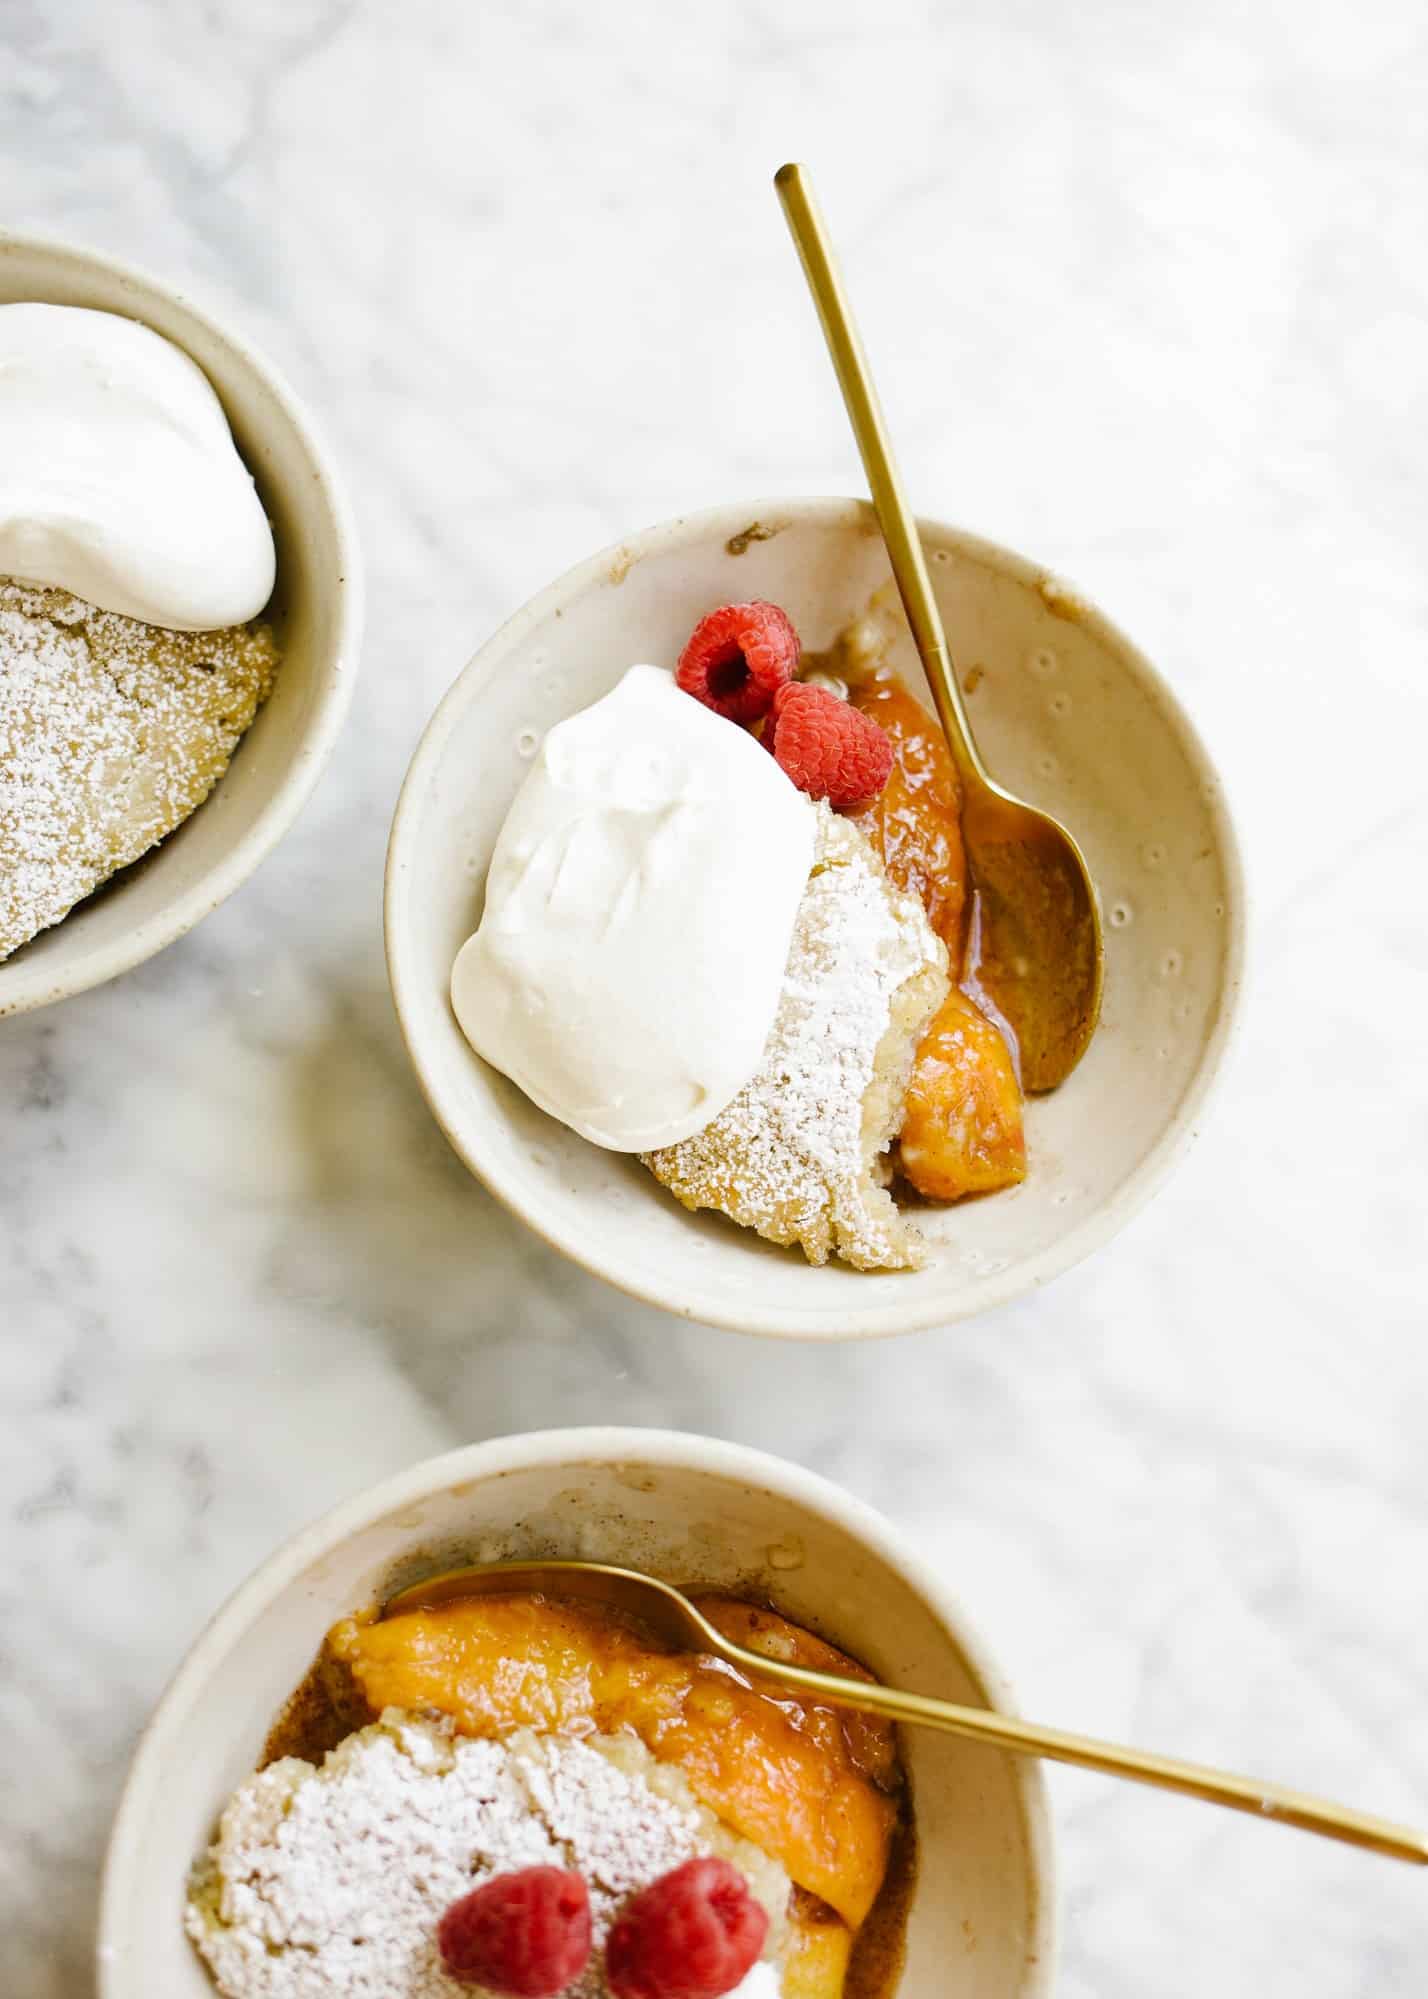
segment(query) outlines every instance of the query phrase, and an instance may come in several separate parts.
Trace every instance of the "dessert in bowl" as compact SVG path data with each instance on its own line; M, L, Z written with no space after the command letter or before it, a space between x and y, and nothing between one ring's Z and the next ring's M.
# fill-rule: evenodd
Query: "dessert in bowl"
M661 1903L719 1891L739 1950L707 1988L759 1999L1032 1999L1051 1990L1054 1918L1050 1840L1039 1767L938 1733L893 1736L879 1726L759 1693L590 1606L504 1596L378 1616L390 1594L460 1561L580 1555L661 1572L709 1595L715 1614L748 1643L814 1661L853 1660L879 1677L978 1704L1006 1705L1005 1689L952 1597L908 1556L878 1517L802 1469L723 1443L646 1431L583 1431L498 1440L416 1468L335 1512L272 1559L216 1617L167 1692L136 1755L110 1844L100 1928L100 1999L229 1995L383 1992L383 1999L507 1990L513 1898L569 1897L570 1948L541 1989L581 1996L660 1989ZM462 1957L482 1931L496 1958Z
M6 448L0 475L0 1015L77 993L138 963L189 929L251 873L298 813L335 742L355 672L361 613L357 550L344 496L300 406L274 372L232 334L156 281L99 256L47 242L0 234L0 437Z
M955 880L955 816L905 841L916 773L939 747L920 670L887 594L887 565L870 509L853 502L800 501L718 510L650 530L556 583L483 648L435 716L403 787L388 859L387 938L394 997L423 1087L451 1141L487 1185L558 1247L630 1291L692 1318L795 1337L848 1337L947 1322L1043 1281L1103 1240L1143 1199L1188 1137L1223 1051L1240 983L1243 913L1236 844L1212 768L1190 725L1148 662L1089 607L1032 565L935 523L923 524L935 583L980 740L1014 789L1043 800L1080 838L1109 917L1103 1026L1061 1090L1022 1105L1011 1051L977 978L975 887ZM521 821L554 753L591 771L591 806L599 806L601 736L628 734L636 675L664 677L666 707L691 635L717 606L777 605L802 641L802 661L739 747L748 774L736 790L699 792L730 831L719 896L696 847L677 849L651 951L623 952L622 902L600 902L618 872L567 870L573 923L548 926L585 1014L562 1014L559 955L533 969L510 955L518 845L533 850ZM842 695L858 719L894 742L870 797L803 794L807 757L781 751L785 722ZM731 1100L722 1093L748 1060L749 1012L766 1027L768 939L794 934L763 1058L765 1071ZM783 1200L788 1152L822 1155L841 1106L843 1167L821 1196ZM753 765L778 765L803 809L812 871L767 796L755 807ZM620 1118L599 1123L591 1091L622 1008L637 1024L621 1055ZM809 1098L822 1122L768 1166L770 1131ZM830 1039L867 1017L861 1066L825 1065ZM650 1078L686 1089L650 1098L653 1127L631 1116L642 1061ZM543 1007L557 1028L555 1065L525 1061ZM970 1099L977 1142L949 1146L947 1135ZM603 1007L590 969L607 949L613 1001ZM720 1063L691 1061L679 1036L695 1030ZM688 799L669 794L665 818L689 822ZM735 738L734 718L685 704ZM650 1166L693 1214L650 1184Z

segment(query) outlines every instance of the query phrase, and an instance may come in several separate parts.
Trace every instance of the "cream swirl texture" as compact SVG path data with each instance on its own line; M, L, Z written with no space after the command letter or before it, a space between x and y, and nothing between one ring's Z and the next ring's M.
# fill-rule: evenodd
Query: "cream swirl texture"
M501 829L488 872L484 915L453 967L452 1001L471 1046L549 1113L598 1146L632 1152L679 1142L717 1117L755 1073L776 1014L795 918L814 854L814 809L754 738L678 690L670 673L637 664L605 698L551 729Z
M90 604L172 630L211 630L244 624L262 611L273 589L276 565L273 535L251 477L237 451L221 403L203 371L179 347L143 325L110 312L35 302L0 305L0 575L70 591Z

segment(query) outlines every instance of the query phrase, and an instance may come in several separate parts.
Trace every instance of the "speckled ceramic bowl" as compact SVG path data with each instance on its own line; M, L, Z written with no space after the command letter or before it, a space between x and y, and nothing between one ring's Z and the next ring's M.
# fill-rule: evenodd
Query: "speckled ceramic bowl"
M0 1017L75 995L137 965L187 932L248 878L293 823L331 752L347 708L358 661L362 618L361 558L341 483L298 400L274 370L231 329L220 325L176 291L123 264L70 246L0 232L0 303L36 301L109 310L143 322L184 349L203 369L222 401L242 457L253 474L276 534L279 578L271 612L285 656L272 694L239 746L229 769L205 804L160 845L0 965Z
M552 1432L493 1440L417 1466L338 1508L276 1553L216 1615L164 1695L134 1758L110 1842L99 1923L97 1999L212 1999L213 1985L181 1928L185 1880L230 1792L255 1765L271 1723L306 1672L330 1623L410 1580L458 1561L550 1554L605 1559L763 1596L865 1661L883 1679L955 1700L1010 1710L1007 1688L952 1592L926 1571L875 1513L804 1469L757 1452L695 1436L635 1429ZM1048 1999L1053 1983L1056 1919L1052 1837L1040 1765L925 1730L906 1732L904 1748L915 1804L921 1856L899 1999Z
M918 1216L934 1254L923 1272L865 1275L836 1264L818 1270L716 1215L689 1215L631 1158L596 1149L548 1117L469 1049L448 1002L451 962L478 920L491 847L535 745L549 725L603 695L633 660L672 664L697 618L728 599L768 598L786 607L809 647L825 647L888 580L887 560L870 506L827 499L740 504L663 524L605 552L550 585L478 652L438 709L409 768L392 831L386 891L387 956L398 1013L423 1090L455 1149L493 1192L553 1245L625 1290L689 1318L751 1332L820 1339L890 1334L957 1320L1043 1283L1105 1241L1144 1201L1193 1135L1224 1053L1240 985L1245 911L1237 845L1213 766L1186 716L1151 664L1098 613L1031 563L933 520L921 524L933 579L981 748L994 775L1064 819L1082 841L1106 915L1107 970L1103 1019L1088 1054L1062 1089L1028 1107L1029 1177L1017 1190ZM908 639L895 662L913 687L927 691Z

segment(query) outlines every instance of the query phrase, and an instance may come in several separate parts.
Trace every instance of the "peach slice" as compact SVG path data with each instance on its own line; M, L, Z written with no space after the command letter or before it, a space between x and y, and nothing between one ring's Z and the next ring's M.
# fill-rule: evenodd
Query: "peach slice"
M968 876L961 827L961 786L939 725L890 669L880 669L850 686L849 701L880 724L894 744L894 768L881 796L854 818L881 857L893 884L920 896L932 926L947 946L953 966L961 964Z
M914 1188L926 1197L951 1202L1023 1181L1027 1167L1022 1097L1009 1046L1000 1030L963 991L954 988L927 1030L917 1052L906 1097L899 1152L904 1173Z
M844 1922L826 1907L819 1916L797 1908L793 1914L791 1947L783 1968L782 1999L843 1999L854 1937Z
M389 1706L448 1714L464 1734L495 1737L519 1727L574 1734L632 1729L655 1756L680 1768L700 1800L731 1827L780 1860L795 1883L828 1904L854 1929L867 1917L883 1881L898 1811L886 1788L897 1781L892 1731L774 1689L762 1693L707 1656L667 1652L630 1624L582 1605L529 1595L461 1600L377 1622L345 1620L329 1634L329 1647L348 1667L373 1713ZM861 1673L851 1662L774 1614L720 1598L700 1600L710 1618L749 1646Z

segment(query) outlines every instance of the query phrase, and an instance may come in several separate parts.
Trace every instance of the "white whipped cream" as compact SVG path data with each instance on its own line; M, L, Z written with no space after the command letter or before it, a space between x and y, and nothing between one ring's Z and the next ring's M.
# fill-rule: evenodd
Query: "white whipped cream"
M264 608L276 579L273 536L250 475L238 455L219 399L200 368L178 347L143 325L108 312L38 303L0 305L0 575L68 590L92 604L170 629L209 630L245 623Z
M721 1112L755 1072L776 1013L795 917L813 858L813 807L754 738L679 690L669 672L637 664L608 696L550 730L501 830L489 869L483 922L455 960L451 1000L471 1045L547 1111L597 1145L621 1152L647 1150L689 1138Z

